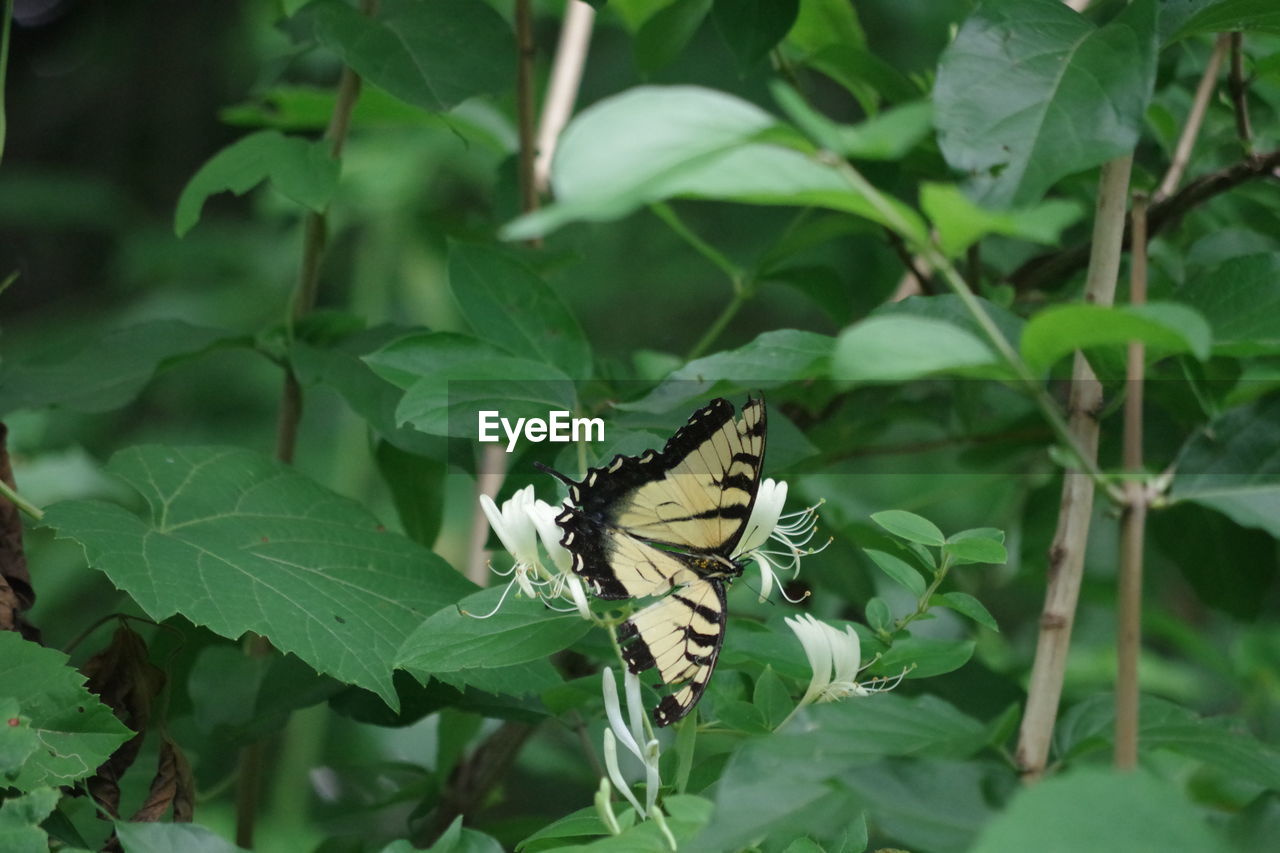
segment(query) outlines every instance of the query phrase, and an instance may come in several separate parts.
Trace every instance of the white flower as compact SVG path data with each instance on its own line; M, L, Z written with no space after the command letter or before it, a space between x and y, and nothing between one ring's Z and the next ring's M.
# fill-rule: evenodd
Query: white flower
M905 676L906 670L894 679L874 679L859 684L857 677L862 670L860 658L860 640L852 627L846 627L843 633L808 614L803 614L797 617L789 617L784 620L801 642L813 673L808 687L796 710L812 703L833 702L853 696L865 696L891 689Z
M572 557L560 543L561 532L554 521L560 510L534 497L534 487L530 485L517 491L499 508L488 495L480 495L481 507L502 544L514 559L514 565L507 571L493 570L500 576L513 575L492 613L496 613L514 586L527 598L542 598L551 609L564 610L549 603L553 599L567 599L583 618L593 619L581 581L571 570ZM556 571L551 571L544 565L538 547L539 540Z
M624 672L624 685L628 708L627 720L624 720L615 679L611 668L606 667L602 673L603 696L606 713L610 726L604 733L604 749L607 772L613 784L628 800L642 819L655 812L656 799L661 783L659 772L660 749L658 740L646 732L639 677L628 670ZM617 757L617 745L619 741L645 766L646 802L643 808L620 772Z
M817 511L819 504L786 514L782 512L788 492L788 483L767 478L760 483L752 512L733 555L738 561L754 560L760 569L762 577L760 597L761 602L767 599L775 582L782 586L774 575L779 572L789 572L793 577L798 573L801 557L824 550L829 542L816 549L807 547L816 533ZM763 547L771 540L781 543L785 550L771 550Z

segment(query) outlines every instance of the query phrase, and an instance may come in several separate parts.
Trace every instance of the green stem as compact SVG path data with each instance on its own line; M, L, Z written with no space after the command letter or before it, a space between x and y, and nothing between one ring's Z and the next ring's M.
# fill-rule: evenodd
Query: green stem
M913 621L926 613L929 608L929 601L945 578L951 566L951 560L950 555L944 554L942 563L934 573L933 580L918 601L915 611L905 615L897 620L889 637L891 643L892 634L897 634Z
M739 289L743 276L741 270L723 254L694 233L679 217L669 205L659 202L650 205L651 211L696 251L722 271L734 283L735 291Z
M25 499L6 483L0 479L0 495L10 501L19 509L36 521L42 520L44 514L42 510Z
M749 298L739 289L735 293L732 299L725 307L720 314L690 351L686 360L693 360L701 356L715 341Z
M3 19L0 23L0 161L2 161L7 131L7 123L5 103L5 90L7 78L7 68L11 27L11 22L13 15L13 0L4 0L2 13Z
M1098 467L1095 460L1083 450L1056 404L1044 386L1005 338L961 275L946 257L933 244L913 239L914 230L895 207L846 160L828 154L823 160L835 167L855 190L865 196L883 217L885 224L903 236L917 253L940 275L961 301L995 351L1019 380L1032 390L1033 399L1060 441L1067 447L1087 476L1115 502L1122 505L1125 500L1124 494Z

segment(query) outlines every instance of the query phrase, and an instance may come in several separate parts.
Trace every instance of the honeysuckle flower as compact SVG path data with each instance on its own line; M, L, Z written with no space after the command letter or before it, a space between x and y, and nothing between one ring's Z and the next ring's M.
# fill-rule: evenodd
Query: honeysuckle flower
M658 740L646 731L639 677L628 670L624 672L624 686L627 702L628 719L624 720L615 678L611 668L606 667L602 673L603 697L609 727L605 730L603 739L606 769L613 786L619 790L634 807L638 816L642 819L656 812L655 805L661 782L659 771L660 748ZM617 758L617 746L619 742L641 762L645 769L646 803L642 806L621 773Z
M782 591L782 584L774 575L787 571L793 578L798 573L801 557L824 550L829 542L816 549L808 547L816 533L817 510L821 503L786 514L782 513L788 492L788 483L767 478L760 483L751 515L733 555L738 560L754 560L761 571L760 602L767 599L775 582ZM771 540L781 543L783 550L764 548Z
M801 642L813 673L808 687L797 708L810 704L837 701L853 696L866 696L891 689L899 683L906 672L893 679L873 679L859 684L857 677L865 667L860 664L860 638L850 626L842 632L808 614L795 617L789 617L784 620Z
M493 570L500 576L513 576L493 611L482 618L497 612L514 586L527 598L542 598L552 609L565 610L552 604L552 600L566 598L571 602L570 611L576 608L583 618L593 619L581 581L571 570L571 557L560 543L561 532L554 521L560 510L534 497L534 487L530 485L518 491L499 508L488 495L480 495L481 508L504 547L514 558L514 565L507 571ZM555 570L549 570L544 564L538 548L539 540Z

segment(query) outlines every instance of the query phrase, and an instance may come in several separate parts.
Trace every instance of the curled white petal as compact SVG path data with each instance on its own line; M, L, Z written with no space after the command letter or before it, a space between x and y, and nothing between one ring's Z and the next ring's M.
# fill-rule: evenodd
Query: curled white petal
M624 721L620 705L620 701L615 678L611 668L605 667L602 672L603 698L607 717L614 736L639 760L644 761L644 755L637 741Z
M637 814L642 818L646 815L646 811L640 804L622 775L618 765L616 740L612 729L606 729L604 733L604 754L607 773L613 784L626 798L635 809Z
M754 505L743 534L735 550L735 557L755 550L767 542L777 526L784 506L788 490L787 482L767 478L759 484Z
M570 552L561 543L563 532L554 520L562 513L564 507L553 506L541 500L534 500L527 511L535 527L545 549L552 562L560 573L566 574L571 572L572 558Z

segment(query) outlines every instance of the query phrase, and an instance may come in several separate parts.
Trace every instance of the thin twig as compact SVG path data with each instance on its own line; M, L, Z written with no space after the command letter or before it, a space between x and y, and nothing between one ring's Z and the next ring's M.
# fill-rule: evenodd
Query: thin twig
M517 46L518 52L516 82L517 120L519 144L518 163L519 183L522 212L527 213L537 209L539 204L534 168L536 155L534 90L533 85L534 63L536 52L532 22L531 0L515 0L515 11Z
M1064 475L1057 526L1048 555L1046 591L1026 703L1015 756L1025 781L1034 782L1044 773L1062 689L1073 621L1078 600L1093 505L1095 480L1070 469ZM1084 299L1095 304L1113 304L1120 258L1126 203L1132 160L1131 154L1105 164L1101 170L1093 233L1093 248ZM1103 402L1102 388L1087 360L1079 351L1075 355L1068 404L1068 424L1078 448L1096 463L1099 432L1097 417Z
M906 270L906 274L899 284L890 300L895 302L917 294L935 294L936 290L927 272L929 268L923 258L913 254L907 246L901 235L891 229L886 228L885 232L891 246Z
M1148 238L1153 238L1165 229L1177 223L1187 213L1216 196L1248 181L1259 179L1276 179L1275 170L1280 167L1280 148L1266 153L1250 156L1237 163L1193 180L1172 196L1162 202L1153 204L1148 211ZM1038 289L1051 283L1064 284L1090 260L1092 246L1089 242L1035 257L1025 262L1008 277L1008 281L1020 292ZM1126 227L1125 247L1129 244L1128 231Z
M1141 609L1144 537L1148 500L1146 486L1141 476L1143 465L1143 404L1145 347L1142 341L1130 341L1128 348L1124 418L1123 463L1130 477L1125 484L1128 501L1121 519L1118 588L1117 667L1115 713L1114 762L1118 769L1130 770L1136 767L1138 750L1139 689L1138 672L1141 643ZM1147 287L1146 198L1135 196L1132 217L1134 239L1131 255L1131 305L1145 305Z
M1153 197L1156 202L1167 198L1175 192L1188 166L1193 148L1217 82L1218 71L1229 44L1231 34L1223 33L1217 39L1199 83L1187 118L1179 138L1169 167Z
M1238 136L1240 140L1245 154L1250 156L1253 152L1253 137L1247 99L1247 83L1244 77L1243 64L1243 33L1238 31L1230 34L1231 58L1229 80L1229 89L1232 100Z
M326 213L313 211L306 214L303 227L303 245L298 277L288 313L286 326L291 339L295 324L309 313L315 305L321 265L326 239ZM265 741L258 740L242 748L238 757L236 801L236 844L247 849L252 849L258 808L260 804L265 762ZM276 435L276 456L281 462L292 464L303 407L302 389L291 367L286 365ZM334 107L324 136L330 142L330 156L337 159L341 156L350 127L351 116L360 91L360 77L349 67L344 67L338 86ZM253 657L267 656L272 650L270 642L260 635L250 634L244 640L245 653ZM361 13L370 17L376 14L380 0L361 0Z
M594 8L582 0L568 0L565 7L560 36L553 62L537 134L537 150L534 167L535 182L538 190L544 193L549 191L550 170L560 134L567 123L576 101L590 43L595 13Z

